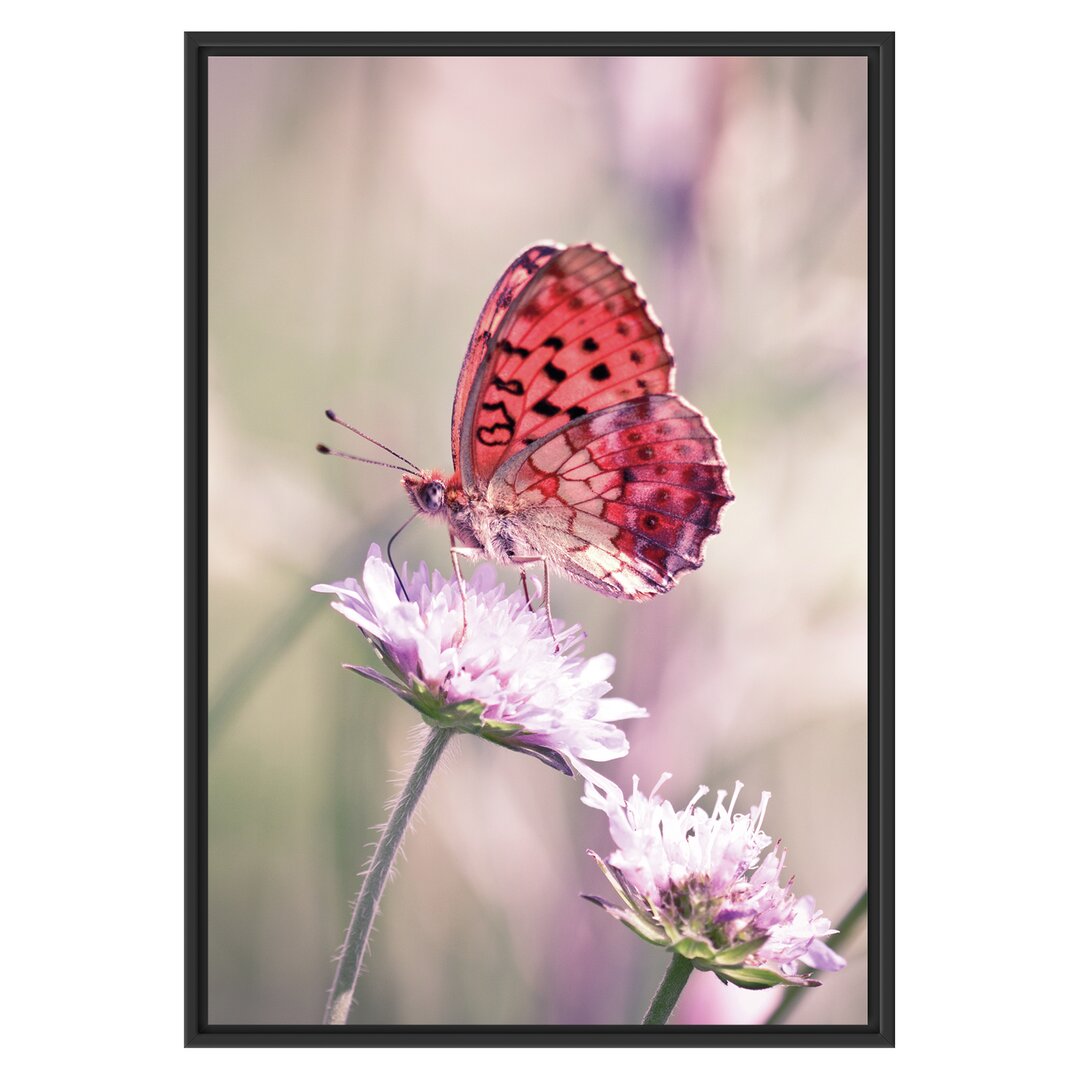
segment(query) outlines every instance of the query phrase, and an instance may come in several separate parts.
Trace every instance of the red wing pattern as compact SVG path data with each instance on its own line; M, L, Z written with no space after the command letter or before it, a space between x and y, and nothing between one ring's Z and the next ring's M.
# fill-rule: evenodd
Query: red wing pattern
M673 385L673 357L665 336L635 281L610 254L588 243L549 254L552 248L535 247L523 256L538 267L525 277L521 258L505 273L482 314L459 382L454 411L455 463L466 491L481 494L504 461L581 417L644 395L669 393ZM516 282L524 281L498 322L498 299L518 265ZM478 358L484 334L488 334L484 354Z
M527 249L513 261L498 281L484 305L473 331L460 373L455 394L451 427L453 463L456 471L461 468L461 441L463 429L463 416L478 369L489 354L489 345L494 327L501 323L507 311L529 282L555 255L563 249L563 245L540 243Z
M491 501L526 521L536 540L536 555L549 559L569 576L605 594L640 599L671 589L681 572L701 566L704 542L718 531L722 508L732 499L717 438L702 415L676 394L648 396L615 405L565 426L500 470L492 486Z

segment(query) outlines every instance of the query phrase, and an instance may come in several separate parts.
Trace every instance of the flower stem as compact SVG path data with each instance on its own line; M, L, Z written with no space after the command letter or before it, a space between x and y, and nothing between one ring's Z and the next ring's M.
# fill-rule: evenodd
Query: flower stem
M830 947L839 949L850 936L866 914L868 894L866 889L836 926L837 933L826 939ZM765 1021L767 1025L778 1024L791 1012L804 992L798 987L785 989L781 998L775 1009Z
M691 961L675 952L662 981L659 985L642 1023L644 1025L661 1025L665 1024L693 969Z
M342 1025L346 1023L373 923L389 873L410 821L435 766L453 733L453 729L432 727L411 774L398 796L389 820L383 830L356 900L324 1016L324 1024Z

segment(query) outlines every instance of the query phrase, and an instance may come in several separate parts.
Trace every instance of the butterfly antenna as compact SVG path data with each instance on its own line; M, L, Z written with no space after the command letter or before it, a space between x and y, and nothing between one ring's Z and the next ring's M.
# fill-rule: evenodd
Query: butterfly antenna
M364 463L376 465L389 468L399 472L408 472L411 470L403 470L399 464L389 463L363 458L358 456L332 449L322 444L317 444L316 449L319 453Z
M324 411L328 419L344 427L360 437L383 449L399 460L409 465L414 472L419 476L420 470L413 462L341 419L332 410L328 409Z
M399 573L392 557L391 550L394 541L415 518L419 515L420 511L418 509L403 525L396 530L387 543L386 548L387 556L396 578L405 597L406 601L410 600L406 587Z

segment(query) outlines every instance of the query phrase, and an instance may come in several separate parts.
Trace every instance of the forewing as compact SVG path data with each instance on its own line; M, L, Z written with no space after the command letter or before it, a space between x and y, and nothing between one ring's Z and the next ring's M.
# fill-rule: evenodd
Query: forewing
M701 566L705 541L720 530L721 511L732 498L718 441L702 414L674 393L620 403L568 425L506 463L492 485L491 500L513 512L535 538L535 553L556 563L568 575L605 594L638 599L669 590L683 572Z
M500 321L493 321L484 356L468 381L467 398L461 408L461 475L467 489L480 492L504 462L579 418L644 395L669 393L673 385L673 357L664 333L633 278L611 254L590 244L571 246L550 257L526 282ZM464 392L459 382L459 404ZM460 413L455 405L455 424Z
M452 453L455 470L461 470L464 478L467 468L471 477L471 465L462 461L462 434L464 430L464 415L477 374L489 354L489 343L495 330L504 319L508 310L530 281L551 259L563 249L563 245L540 243L527 249L514 260L499 279L484 305L473 331L460 372L455 394L451 427Z

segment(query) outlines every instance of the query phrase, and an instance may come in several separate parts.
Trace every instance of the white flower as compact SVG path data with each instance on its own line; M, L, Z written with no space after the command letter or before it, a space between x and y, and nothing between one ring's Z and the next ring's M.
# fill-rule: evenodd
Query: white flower
M606 697L616 660L606 653L585 660L580 654L585 634L576 626L565 630L555 621L560 650L556 653L545 613L530 610L520 589L507 596L491 565L482 565L465 585L468 630L463 636L462 599L457 584L421 567L408 582L406 600L392 570L373 544L364 567L362 587L355 579L313 587L313 591L337 594L331 607L358 625L393 676L388 678L368 668L345 666L389 688L423 714L429 724L468 731L515 750L528 753L569 774L578 759L605 761L626 755L630 743L615 722L648 714L627 700Z
M760 856L773 843L761 828L770 793L764 792L758 805L745 814L733 813L742 785L738 783L726 805L727 792L719 790L712 814L697 805L708 789L701 786L684 810L677 811L656 792L671 775L665 773L647 797L639 790L637 775L627 799L615 784L587 768L584 803L607 813L616 850L606 861L590 851L627 907L620 908L598 897L587 896L648 941L681 954L701 969L714 971L722 980L753 989L776 985L819 985L799 973L799 965L836 972L846 964L822 939L835 932L809 896L797 898L791 889L793 878L779 884L786 854L777 847Z

